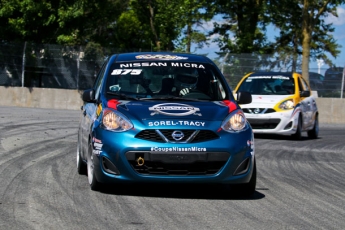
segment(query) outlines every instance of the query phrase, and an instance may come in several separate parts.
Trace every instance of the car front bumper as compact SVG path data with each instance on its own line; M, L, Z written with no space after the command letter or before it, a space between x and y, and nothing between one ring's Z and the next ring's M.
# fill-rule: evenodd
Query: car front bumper
M282 112L276 112L265 114L258 114L244 113L247 119L251 125L254 133L271 134L292 134L296 133L298 123L299 111L297 110L290 110Z
M100 128L93 133L95 138L102 141L101 148L93 150L95 169L95 175L98 181L102 183L120 183L124 182L145 183L210 183L229 184L246 183L250 180L253 168L254 160L254 143L253 134L250 129L237 133L228 133L222 130L221 138L205 142L192 144L160 143L147 141L134 138L132 131L121 133L116 133L104 130Z

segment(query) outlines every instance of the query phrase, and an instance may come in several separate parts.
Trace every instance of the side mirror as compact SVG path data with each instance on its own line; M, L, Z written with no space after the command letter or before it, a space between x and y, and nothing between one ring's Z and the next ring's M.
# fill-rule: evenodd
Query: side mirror
M95 91L92 89L88 89L84 91L82 95L82 100L85 102L94 102L95 100Z
M252 97L251 93L244 91L240 92L237 92L237 103L240 104L250 104L252 101Z
M310 95L310 91L300 91L300 97L309 97Z

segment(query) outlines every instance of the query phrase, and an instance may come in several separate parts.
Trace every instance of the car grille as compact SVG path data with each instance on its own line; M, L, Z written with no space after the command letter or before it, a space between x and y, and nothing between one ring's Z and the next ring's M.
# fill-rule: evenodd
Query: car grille
M174 129L163 129L159 130L151 129L147 129L149 130L144 130L138 133L135 137L141 139L147 140L155 142L159 142L163 143L168 142L173 143L177 142L178 143L196 143L200 142L207 141L219 138L219 136L212 131L208 130L179 130L183 132L184 136L181 140L175 140L172 135L174 131L177 131Z
M278 119L255 119L247 118L248 121L253 129L275 129L280 122L282 120Z
M242 109L244 113L257 114L264 114L276 112L274 109L270 108L244 108Z
M127 152L126 157L131 166L137 173L145 175L213 175L217 173L226 163L229 158L230 154L226 152L205 152L201 153L189 152L178 152L175 153L167 152L158 153L155 157L153 153L147 152L146 153L140 152ZM143 160L141 165L139 165L137 159L141 157L142 161Z

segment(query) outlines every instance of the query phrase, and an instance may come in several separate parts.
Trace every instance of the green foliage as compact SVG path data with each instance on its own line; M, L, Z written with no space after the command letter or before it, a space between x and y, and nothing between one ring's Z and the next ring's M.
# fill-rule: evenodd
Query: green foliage
M288 66L295 69L300 65L304 66L309 63L309 59L317 59L322 58L326 63L331 64L326 54L336 57L339 53L339 45L330 33L334 30L333 26L325 23L325 17L329 14L336 15L336 7L345 1L341 0L245 0L67 0L0 0L0 42L13 41L21 42L26 41L38 44L62 44L72 46L78 45L85 46L89 55L105 55L103 48L116 49L116 52L129 51L151 51L164 50L169 51L192 52L201 49L211 41L210 36L217 37L213 40L219 44L219 58L222 62L241 63L241 58L225 56L229 52L233 54L247 53L253 57L257 63L254 67L261 66L282 68ZM275 42L268 42L266 34L266 27L271 24L279 29L280 33ZM210 23L215 15L223 15L223 21L215 23L213 31L209 31L202 27L206 22ZM262 54L275 54L273 59ZM190 47L197 47L193 51ZM242 69L237 71L248 72Z
M302 31L303 29L301 25L303 11L305 11L301 1L297 0L293 1L289 0L271 0L269 7L270 12L274 12L278 10L283 10L285 14L272 14L271 21L280 31L280 35L276 39L275 45L277 53L278 53L281 59L287 60L287 66L290 66L292 71L296 71L296 69L302 65L301 60L296 60L295 55L302 56L303 46L303 40L304 36ZM331 24L326 24L324 20L326 13L331 13L333 7L327 7L330 9L324 10L321 14L319 7L321 3L320 1L310 1L309 7L313 9L311 12L320 12L320 14L311 13L308 17L309 27L311 27L310 34L312 38L310 42L310 58L314 60L319 59L323 59L328 64L332 64L325 53L328 53L335 57L339 54L339 47L331 34L329 34L335 30Z
M266 19L265 17L267 2L266 0L251 0L247 1L239 0L216 0L215 3L217 7L216 12L223 15L224 23L215 23L215 28L212 34L219 34L220 36L214 41L218 42L219 46L222 51L227 51L233 53L271 53L272 51L271 47L267 40L266 36L264 32L266 27Z
M89 42L86 46L84 51L84 55L83 59L86 60L93 60L91 61L103 60L103 59L106 55L101 45L93 42Z

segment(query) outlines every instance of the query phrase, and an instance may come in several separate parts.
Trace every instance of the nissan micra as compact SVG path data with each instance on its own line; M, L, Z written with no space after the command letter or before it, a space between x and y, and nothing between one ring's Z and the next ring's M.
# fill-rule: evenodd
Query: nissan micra
M318 137L319 127L318 117L319 113L315 98L312 94L309 85L299 73L285 72L258 72L248 74L242 78L235 89L235 92L242 92L244 91L252 93L252 103L241 106L245 114L253 129L253 133L291 135L296 139L301 139L303 132L307 132L308 137L314 139Z
M84 91L82 95L83 103L78 133L77 156L77 169L80 174L86 174L92 190L98 190L106 186L120 186L125 183L181 183L216 184L225 185L244 195L250 195L255 192L256 182L256 164L254 150L254 135L250 125L238 104L246 104L251 102L251 94L244 92L238 94L236 101L228 84L216 65L208 57L189 54L165 53L132 53L114 54L107 59L98 74L93 87Z

